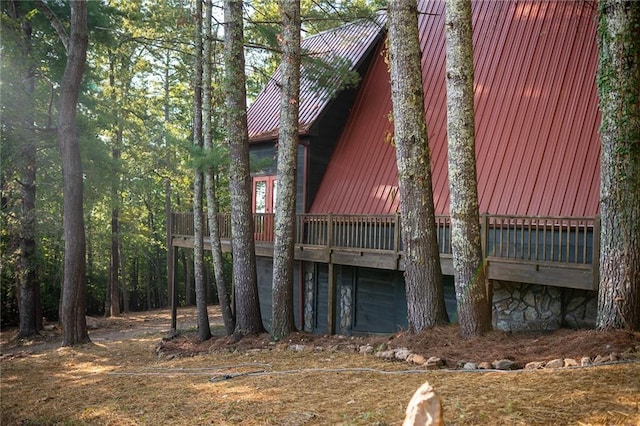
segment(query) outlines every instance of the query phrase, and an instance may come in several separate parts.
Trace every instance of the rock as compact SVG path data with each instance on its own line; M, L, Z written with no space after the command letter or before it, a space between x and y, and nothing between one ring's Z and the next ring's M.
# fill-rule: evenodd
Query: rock
M621 360L626 360L626 361L635 359L639 356L636 354L635 354L631 348L629 348L623 352L619 354Z
M524 368L526 370L531 370L540 369L544 368L546 362L534 361L526 364Z
M395 359L403 361L407 359L407 357L412 353L406 348L400 348L395 351Z
M357 345L353 344L347 344L343 346L343 351L348 352L354 352L354 353L359 350L358 349Z
M403 426L440 426L444 425L441 400L439 396L426 381L414 394L407 407Z
M490 363L485 361L478 364L478 368L481 369L493 369L493 365Z
M305 350L306 348L306 346L304 345L298 344L288 345L288 350L296 352L301 352Z
M377 358L378 357L386 360L390 360L395 359L395 350L386 350L384 351L380 351L375 354Z
M419 354L411 354L407 357L406 361L413 364L419 365L423 365L427 361L425 357Z
M545 364L545 368L560 368L564 367L564 359L557 358L559 359L556 359L549 361Z
M583 367L591 365L591 359L588 357L582 357L580 361L580 366L584 366Z
M575 367L579 365L577 361L578 360L576 360L572 358L565 358L564 361L564 367Z
M462 368L465 370L477 370L478 368L478 364L476 363L470 362L466 362L463 366Z
M359 349L359 353L364 355L373 353L373 346L369 344L358 347L360 348Z
M438 357L429 357L423 365L428 369L437 369L445 365L445 361Z
M593 364L596 365L604 363L610 361L609 356L604 357L606 356L597 355L595 359L593 360Z
M513 361L506 359L500 359L502 360L498 360L494 361L492 365L494 369L501 370L510 370L515 369L514 367L515 365Z

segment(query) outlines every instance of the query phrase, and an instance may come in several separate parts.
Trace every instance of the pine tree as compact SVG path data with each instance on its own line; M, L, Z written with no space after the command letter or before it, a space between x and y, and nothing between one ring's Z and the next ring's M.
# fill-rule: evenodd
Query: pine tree
M225 39L224 45L225 69L225 81L224 86L226 95L225 99L227 135L230 158L229 176L230 184L233 270L233 283L235 292L236 312L236 327L234 335L239 338L246 335L262 333L264 329L262 322L258 294L253 221L251 202L251 183L249 159L249 142L247 125L244 48L242 2L235 0L225 0L224 5Z
M405 279L409 330L416 332L447 322L442 276L435 224L435 213L433 201L430 159L424 108L424 96L422 84L421 61L418 33L417 6L415 1L393 0L388 2L389 42L389 60L390 64L395 146L397 160L403 247L405 263Z
M481 335L491 328L490 310L486 290L487 277L481 245L476 172L473 77L474 73L473 57L471 0L451 0L446 2L445 10L447 102L447 126L451 229L451 238L458 318L461 334L466 337Z
M603 0L600 4L600 13L598 33L599 63L597 79L601 113L601 177L600 196L601 236L597 328L604 330L622 328L640 330L640 90L640 1Z
M293 307L293 274L295 234L297 154L299 134L298 128L301 50L300 45L300 0L285 0L281 2L282 28L281 46L282 50L281 75L280 124L278 146L277 177L278 187L277 198L277 208L275 212L275 233L273 263L272 324L271 332L274 339L282 339L295 330Z

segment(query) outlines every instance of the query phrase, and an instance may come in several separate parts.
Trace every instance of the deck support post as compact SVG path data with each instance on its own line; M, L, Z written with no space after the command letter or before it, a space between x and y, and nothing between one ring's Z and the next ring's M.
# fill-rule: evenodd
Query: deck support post
M599 278L600 256L600 247L601 225L601 220L600 215L595 215L593 223L593 236L592 263L592 273L593 279L592 284L592 289L597 291L599 287Z
M489 317L490 319L493 315L493 283L491 279L489 279L489 268L490 266L488 260L488 246L489 218L486 213L481 215L480 228L481 247L482 255L482 265L485 270L485 275L486 279L485 286L485 290L488 303Z
M327 322L327 326L329 335L335 334L336 328L335 320L336 314L335 310L336 300L336 284L334 266L331 258L333 239L333 219L331 213L328 216L328 224L327 229L328 233L327 238L327 248L329 257L328 270L328 291Z
M171 332L175 333L177 330L177 304L178 300L177 293L177 268L175 267L177 260L178 252L178 248L171 245L168 249L171 253L169 257L170 260L168 268L169 274L168 278L169 282L169 286L170 290L169 295L171 311Z
M335 322L336 314L335 310L336 302L336 283L334 267L334 263L328 263L328 296L327 317L328 323L327 323L329 335L334 335L336 331L336 320Z

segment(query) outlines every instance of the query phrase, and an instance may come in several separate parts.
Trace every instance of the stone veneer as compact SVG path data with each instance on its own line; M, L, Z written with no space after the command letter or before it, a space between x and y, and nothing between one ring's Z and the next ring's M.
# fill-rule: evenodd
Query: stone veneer
M304 283L304 331L311 332L313 331L314 304L314 281L315 281L313 272L314 268L313 268L312 264L305 264Z
M340 293L340 334L345 335L350 335L352 326L352 290L350 286L342 286Z
M506 331L548 331L555 330L561 327L582 328L591 328L595 327L597 308L597 292L562 288L548 286L498 281L494 281L493 308L493 324L494 328Z

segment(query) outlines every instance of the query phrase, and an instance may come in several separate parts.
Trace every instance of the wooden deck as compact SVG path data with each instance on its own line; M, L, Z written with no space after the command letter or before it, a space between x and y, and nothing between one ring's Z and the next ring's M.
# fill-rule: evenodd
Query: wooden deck
M487 262L490 279L591 290L597 289L600 227L598 217L534 217L486 215L481 218L482 245ZM296 237L295 260L392 270L404 270L404 265L399 215L313 215L303 214L296 217ZM260 214L254 216L256 255L270 258L273 254L273 214ZM171 227L172 232L170 240L173 247L193 247L193 215L189 213L173 213ZM436 220L443 275L453 275L449 217L439 216ZM219 219L222 247L224 251L230 251L231 226L229 214L220 214ZM205 248L210 249L210 241L205 236Z

